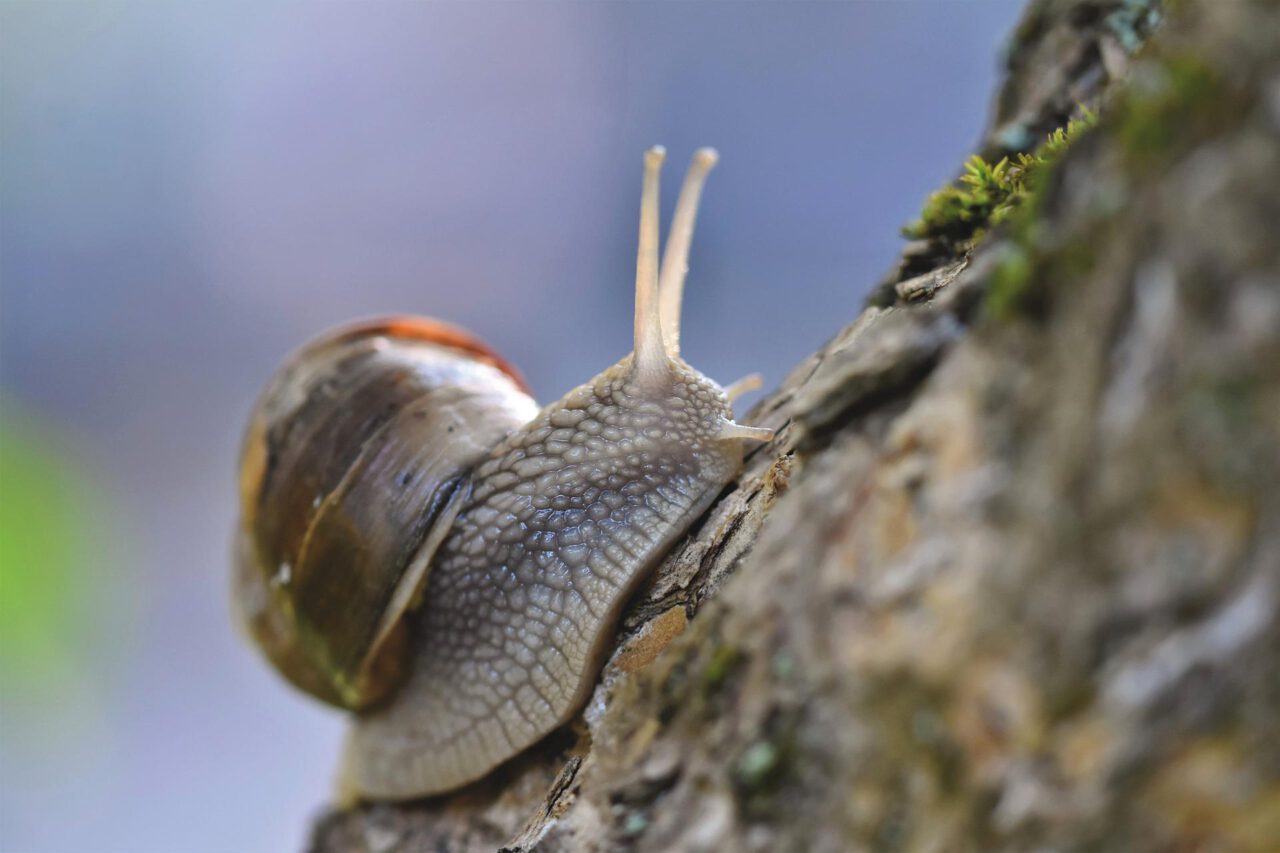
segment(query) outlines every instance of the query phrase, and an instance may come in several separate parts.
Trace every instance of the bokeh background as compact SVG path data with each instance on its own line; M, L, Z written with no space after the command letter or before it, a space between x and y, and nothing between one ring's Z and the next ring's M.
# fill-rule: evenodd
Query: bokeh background
M848 320L899 250L898 228L976 143L1021 0L659 4L381 2L372 4L0 2L0 850L240 851L294 849L329 790L342 719L283 687L238 638L227 615L228 549L238 434L255 393L285 353L318 330L347 319L389 311L435 314L474 329L524 369L541 400L555 397L628 351L641 151L655 141L667 145L666 212L691 151L709 143L723 153L704 200L687 292L685 355L722 382L759 369L771 384Z

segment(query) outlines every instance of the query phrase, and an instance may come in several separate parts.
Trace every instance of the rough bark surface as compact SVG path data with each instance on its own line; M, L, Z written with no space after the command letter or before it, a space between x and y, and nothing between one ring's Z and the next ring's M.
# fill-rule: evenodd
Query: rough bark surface
M1016 227L999 229L972 250L915 242L859 318L795 371L749 420L780 430L630 607L617 647L581 720L484 781L455 795L406 805L367 805L322 816L312 833L312 850L1268 850L1280 839L1280 287L1280 3L1242 0L1183 0L1164 10L1169 20L1145 43L1159 8L1141 0L1047 0L1032 4L1016 37L986 154L1028 149L1080 102L1100 107L1101 124L1071 147Z

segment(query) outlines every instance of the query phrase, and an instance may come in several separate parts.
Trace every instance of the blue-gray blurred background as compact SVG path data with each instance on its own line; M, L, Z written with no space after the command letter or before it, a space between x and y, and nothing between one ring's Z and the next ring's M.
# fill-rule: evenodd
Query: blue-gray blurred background
M694 147L715 144L723 155L705 196L687 293L685 356L722 382L759 369L771 385L849 319L900 248L897 230L976 143L997 78L998 56L1023 0L684 4L16 2L0 1L0 676L0 850L240 851L294 849L328 792L342 720L285 688L238 638L227 615L227 558L238 434L253 396L284 354L316 331L346 319L387 311L432 313L472 328L523 368L541 400L559 395L628 351L641 151L657 141L667 145L666 211Z

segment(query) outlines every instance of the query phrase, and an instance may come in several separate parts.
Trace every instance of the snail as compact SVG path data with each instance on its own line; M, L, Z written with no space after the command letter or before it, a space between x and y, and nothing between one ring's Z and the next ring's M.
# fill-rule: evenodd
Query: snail
M409 799L448 792L479 779L572 718L585 702L611 645L621 609L640 583L742 468L744 442L768 441L771 431L733 422L731 401L760 382L755 376L723 388L680 358L680 308L689 248L703 183L718 157L711 148L697 151L682 188L661 266L659 262L659 174L665 151L658 146L645 153L636 280L634 350L612 367L540 410L516 370L469 333L432 319L396 317L359 323L325 334L287 359L254 406L242 448L233 596L240 620L268 660L296 687L353 713L338 783L348 798Z

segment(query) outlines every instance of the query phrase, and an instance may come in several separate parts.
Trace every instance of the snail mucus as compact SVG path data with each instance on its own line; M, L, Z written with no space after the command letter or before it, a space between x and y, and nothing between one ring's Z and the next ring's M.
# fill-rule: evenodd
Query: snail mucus
M731 400L759 382L754 376L723 389L680 358L680 310L689 249L703 183L717 156L710 148L697 151L681 190L661 265L659 261L659 173L665 152L656 147L645 154L637 263L633 353L540 410L517 373L485 344L460 329L427 318L397 317L359 323L325 334L289 357L256 401L243 445L233 595L239 617L264 655L296 688L353 713L339 777L345 797L403 800L443 793L478 779L574 717L589 696L628 597L741 469L744 443L769 440L771 431L734 423Z

